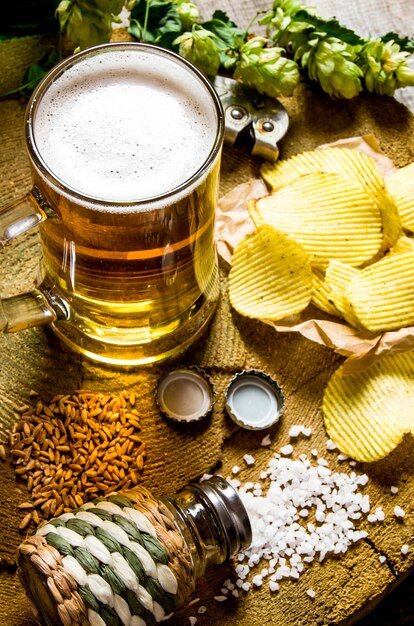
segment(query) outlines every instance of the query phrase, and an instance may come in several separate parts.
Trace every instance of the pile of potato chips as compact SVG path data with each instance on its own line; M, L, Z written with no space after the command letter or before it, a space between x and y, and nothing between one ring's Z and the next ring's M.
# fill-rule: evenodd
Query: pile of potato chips
M272 165L267 163L262 166L262 177L273 190L267 196L249 202L248 209L257 230L243 239L234 251L229 278L229 294L232 305L241 315L269 321L276 321L301 312L311 303L327 313L341 318L354 328L380 332L414 325L414 239L410 238L414 231L414 163L398 170L385 180L371 157L354 149L329 147L302 153Z
M400 443L406 433L414 434L413 408L414 404L414 351L397 353L390 352L380 356L366 369L357 373L343 376L343 366L339 367L330 379L324 393L322 408L325 425L328 435L341 452L359 461L368 462L376 461L386 456Z
M267 163L262 166L262 176L273 192L248 203L248 209L257 229L239 243L234 250L229 278L229 295L233 307L242 315L268 321L277 321L299 313L311 303L326 313L340 318L357 330L363 329L379 333L414 325L414 162L384 179L372 158L361 152L348 148L330 147L302 153L273 165ZM359 461L371 462L381 459L394 449L406 433L414 433L412 410L414 403L414 351L383 354L364 370L344 376L343 365L333 374L324 392L322 411L327 433L340 451Z

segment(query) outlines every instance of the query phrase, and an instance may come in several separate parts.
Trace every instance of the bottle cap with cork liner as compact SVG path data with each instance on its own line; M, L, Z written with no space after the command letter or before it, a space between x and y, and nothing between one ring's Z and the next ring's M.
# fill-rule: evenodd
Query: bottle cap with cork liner
M200 369L196 367L183 367L172 371L160 379L157 390L157 399L160 411L163 415L177 422L193 422L198 421L209 414L213 407L214 395L212 386L206 374Z
M246 370L235 375L228 385L226 395L226 410L235 423L246 429L253 430L261 430L267 428L277 423L283 411L284 401L283 391L275 380L263 372L256 370Z

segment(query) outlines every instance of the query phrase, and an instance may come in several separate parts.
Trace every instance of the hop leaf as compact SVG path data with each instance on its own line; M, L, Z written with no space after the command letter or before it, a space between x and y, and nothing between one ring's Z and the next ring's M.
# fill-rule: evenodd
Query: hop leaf
M173 42L182 32L182 26L181 19L178 13L177 4L168 0L154 0L147 2L147 0L137 0L134 5L131 11L130 18L129 33L141 41L149 43L153 43L169 49L173 49Z
M282 56L283 49L275 47L265 48L266 39L262 37L254 37L244 44L240 50L240 59L236 65L234 74L234 78L249 86L255 87L259 92L276 98L280 96L290 96L293 92L299 80L299 71L296 63Z
M368 41L361 51L359 58L359 64L363 72L365 80L365 84L368 91L393 96L396 89L408 86L414 86L414 72L408 65L407 60L411 53L400 50L400 45L392 40L384 41L380 39Z
M194 25L191 32L184 33L173 42L179 45L179 54L194 64L204 73L209 76L216 76L220 63L220 51L214 34L198 25Z

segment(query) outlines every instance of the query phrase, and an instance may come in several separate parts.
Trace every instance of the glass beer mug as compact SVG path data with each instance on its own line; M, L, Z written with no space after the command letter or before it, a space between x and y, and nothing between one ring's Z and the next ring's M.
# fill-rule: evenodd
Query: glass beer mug
M208 80L193 66L175 53L141 43L112 43L88 49L60 62L43 80L32 95L26 114L26 141L33 177L33 189L23 201L0 212L0 240L2 244L38 224L43 254L36 288L30 293L4 299L0 304L0 332L10 332L49 323L60 338L75 350L106 364L145 365L180 354L202 334L213 314L219 295L217 257L214 238L215 216L224 125L221 101Z

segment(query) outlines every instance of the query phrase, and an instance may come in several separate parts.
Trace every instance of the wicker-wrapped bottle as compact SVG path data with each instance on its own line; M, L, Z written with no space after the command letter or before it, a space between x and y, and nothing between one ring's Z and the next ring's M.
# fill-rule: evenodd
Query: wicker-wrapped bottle
M20 578L42 622L48 626L150 626L167 618L192 595L196 582L210 565L222 563L251 542L251 528L247 513L235 490L224 480L218 476L197 484L191 484L174 496L153 497L146 489L140 487L93 501L71 512L50 520L38 528L37 532L19 546L17 558Z

